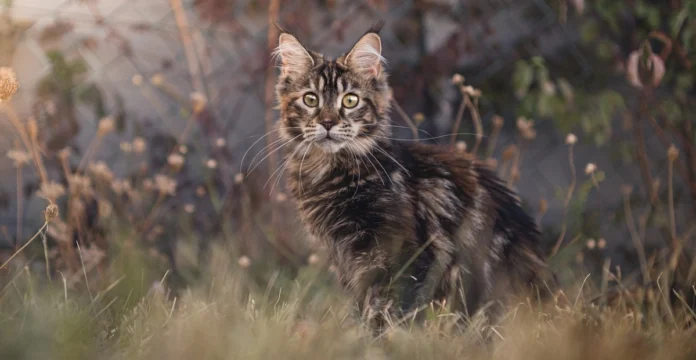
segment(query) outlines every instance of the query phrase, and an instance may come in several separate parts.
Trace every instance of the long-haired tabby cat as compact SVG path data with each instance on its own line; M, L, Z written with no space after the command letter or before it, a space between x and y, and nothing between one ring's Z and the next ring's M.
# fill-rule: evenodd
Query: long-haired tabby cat
M435 300L447 300L452 309L471 314L487 303L499 303L531 285L545 290L546 268L540 244L540 235L532 218L524 212L515 196L492 172L469 155L447 148L415 143L404 144L391 140L389 112L391 96L381 54L381 41L376 27L364 34L348 53L335 59L307 50L293 35L281 33L277 53L281 61L281 73L276 88L280 114L280 134L286 142L290 189L299 207L299 215L310 233L326 245L340 281L346 290L355 297L364 314L407 314Z

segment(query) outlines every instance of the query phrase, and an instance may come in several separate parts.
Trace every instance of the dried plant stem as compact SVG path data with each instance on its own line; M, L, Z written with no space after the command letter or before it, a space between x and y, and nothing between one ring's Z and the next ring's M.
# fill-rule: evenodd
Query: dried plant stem
M639 166L648 197L651 204L656 205L658 201L657 195L653 185L653 180L650 171L650 166L646 151L644 136L641 124L636 122L633 126L634 130L634 135L636 143L637 158L638 160ZM640 118L640 115L648 113L646 101L647 95L647 91L642 91L641 98L640 112L637 118Z
M50 268L49 258L48 254L47 237L43 233L41 234L45 260L46 271L47 279L51 282L52 282Z
M553 248L550 257L554 256L559 251L560 247L564 240L567 229L567 215L569 204L572 198L577 182L577 177L576 170L574 162L574 144L569 144L569 150L568 157L569 165L571 173L571 182L570 184L564 200L564 210L563 221L560 235L555 244Z
M415 140L419 140L418 128L415 123L408 115L396 100L392 98L392 102L395 108L399 114L406 123L411 131L413 135Z
M174 14L176 23L183 46L194 90L203 93L204 91L204 84L200 74L200 69L196 52L195 46L193 42L189 27L188 20L181 0L170 0L170 5Z
M676 227L676 222L674 201L673 180L673 167L675 160L669 159L668 164L668 202L669 214L670 234L672 247L672 251L675 253L680 246L679 242L677 238Z
M272 66L268 66L266 70L265 85L265 127L266 133L272 131L274 118L273 105L275 96L274 92L275 86L275 73L276 69ZM267 54L273 53L279 36L279 31L277 27L272 25L279 19L280 4L280 0L270 0L268 11L268 23ZM273 153L269 158L269 164L268 169L270 175L277 164L277 157ZM267 137L267 144L270 145L275 137L271 135Z
M36 232L32 238L31 238L19 249L7 260L0 266L0 270L5 268L7 264L11 261L20 253L34 241L42 232L47 226L49 221L45 221L44 223L37 232Z
M635 247L638 254L641 271L643 277L644 283L648 283L650 280L650 276L648 268L648 264L646 256L644 247L638 233L634 220L630 203L630 194L624 194L624 210L626 221L627 226L629 230L631 237Z
M458 135L465 109L466 109L466 103L463 99L457 111L457 114L452 129L451 142L450 140L451 145L455 145L457 136ZM463 96L467 96L465 93Z
M488 147L486 153L486 158L490 158L495 150L495 147L502 127L498 127L496 125L493 129L488 142Z
M472 154L476 154L479 148L483 138L483 130L480 115L478 109L478 99L476 99L472 102L471 98L465 94L464 96L464 100L471 113L475 128L476 136L476 141L475 145L472 150Z
M24 210L23 207L24 197L24 193L22 175L22 165L20 164L17 168L17 215L16 234L14 246L16 248L18 240L22 238L23 222L23 214Z
M3 107L6 111L11 124L14 126L28 152L32 155L33 162L43 184L46 183L48 180L43 163L38 155L37 148L38 145L34 143L26 131L12 105L8 100Z

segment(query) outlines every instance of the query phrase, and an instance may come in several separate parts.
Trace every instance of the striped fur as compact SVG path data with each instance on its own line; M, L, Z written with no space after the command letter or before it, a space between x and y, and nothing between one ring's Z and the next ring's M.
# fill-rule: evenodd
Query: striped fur
M364 47L333 60L306 49L290 34L282 35L278 55L283 59L277 91L281 119L280 132L286 143L290 189L298 205L299 215L311 234L324 242L336 267L340 282L350 294L355 295L365 313L377 314L385 310L400 314L416 310L434 300L447 299L456 311L472 313L489 302L501 303L530 284L545 288L546 269L540 244L540 235L533 220L524 212L514 194L490 171L472 157L444 148L421 144L403 144L390 139L389 105L391 96L381 58L377 31L371 30L355 45ZM341 101L346 94L358 95L358 106L347 108ZM350 57L352 53L361 54L359 61Z

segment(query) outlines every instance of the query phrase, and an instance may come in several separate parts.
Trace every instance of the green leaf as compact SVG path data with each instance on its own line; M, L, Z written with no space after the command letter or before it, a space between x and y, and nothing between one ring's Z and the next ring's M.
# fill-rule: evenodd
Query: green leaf
M679 12L671 19L670 24L671 33L672 37L676 38L679 33L679 32L689 15L688 8L684 8Z
M512 84L515 91L515 94L518 99L522 99L526 96L533 81L534 73L534 69L526 62L522 60L518 60L515 64L515 67L512 80Z
M580 31L581 41L585 43L591 42L596 39L599 35L600 30L598 24L592 20L587 22L582 25Z

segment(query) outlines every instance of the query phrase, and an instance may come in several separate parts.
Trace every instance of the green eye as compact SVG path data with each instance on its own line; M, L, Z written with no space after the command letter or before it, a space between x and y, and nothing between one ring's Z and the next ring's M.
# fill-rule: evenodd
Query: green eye
M353 108L357 106L359 102L359 99L357 95L353 94L348 94L343 97L342 102L343 106L348 109Z
M303 100L305 104L306 105L310 107L314 107L318 106L318 97L313 93L308 93L304 95Z

